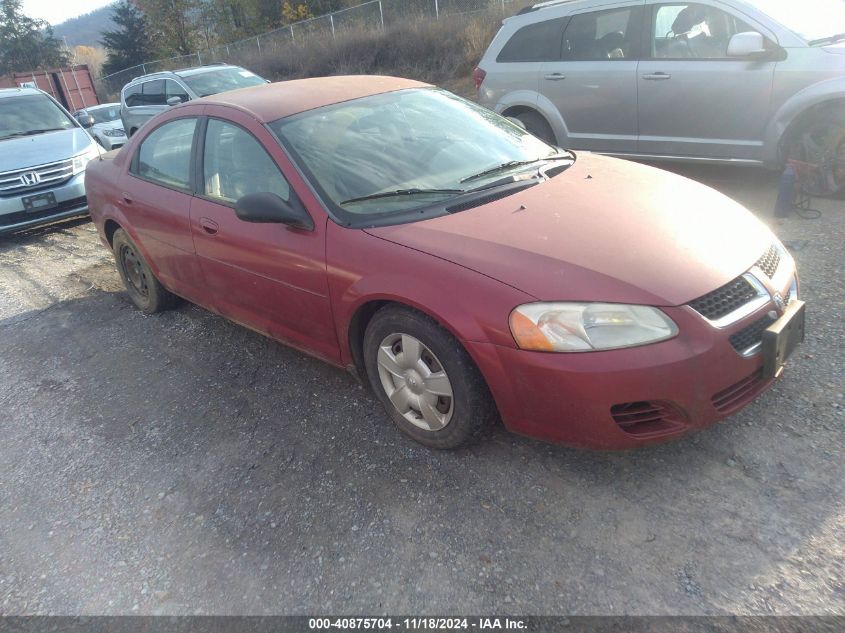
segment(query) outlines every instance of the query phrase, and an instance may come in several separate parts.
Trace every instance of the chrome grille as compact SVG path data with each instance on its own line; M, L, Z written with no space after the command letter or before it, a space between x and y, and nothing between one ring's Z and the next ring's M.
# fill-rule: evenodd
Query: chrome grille
M67 159L61 161L0 173L0 196L15 195L59 184L67 180L72 176L73 164L73 159Z
M780 254L776 246L773 243L762 256L757 261L755 265L761 269L770 279L773 278L778 268L780 261Z
M761 318L735 333L729 339L731 344L738 353L750 354L762 341L763 332L777 320L767 314Z
M741 276L721 287L690 302L690 306L706 318L715 321L737 310L758 296L758 291L745 277Z

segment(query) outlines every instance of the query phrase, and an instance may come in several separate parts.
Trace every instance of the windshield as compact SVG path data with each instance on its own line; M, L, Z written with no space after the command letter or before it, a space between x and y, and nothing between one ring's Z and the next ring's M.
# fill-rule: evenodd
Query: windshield
M823 43L832 36L845 33L845 3L841 0L802 0L798 3L794 0L751 0L752 4L794 33L806 41Z
M199 97L216 94L221 92L254 86L266 83L264 79L249 71L239 68L228 67L180 77Z
M120 120L120 115L119 104L106 107L89 109L85 111L94 118L95 124L105 123Z
M296 159L341 221L354 222L357 216L382 216L404 212L441 201L475 188L481 188L519 170L536 169L539 162L560 155L558 150L544 143L498 114L442 90L423 88L391 92L315 109L275 121L269 126Z
M64 130L77 127L71 117L67 115L48 97L42 94L31 94L11 97L0 98L0 139L38 134L56 130Z

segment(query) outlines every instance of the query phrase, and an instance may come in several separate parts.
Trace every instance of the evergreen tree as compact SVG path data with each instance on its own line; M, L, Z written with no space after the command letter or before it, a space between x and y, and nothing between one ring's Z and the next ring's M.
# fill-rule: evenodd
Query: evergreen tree
M53 33L52 27L43 20L30 18L23 13L21 0L0 0L0 75L14 72L64 66L68 63L69 56Z
M141 11L127 0L122 0L113 6L112 20L118 28L102 32L101 42L108 50L107 58L102 68L102 74L107 75L141 64L154 58L153 48L150 39L145 16Z

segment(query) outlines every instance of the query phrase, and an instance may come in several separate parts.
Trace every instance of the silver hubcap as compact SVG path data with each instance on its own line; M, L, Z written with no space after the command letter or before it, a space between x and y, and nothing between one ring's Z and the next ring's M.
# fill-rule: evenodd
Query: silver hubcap
M437 357L421 341L407 334L391 334L384 338L379 347L377 361L379 376L386 394L398 412L411 423L424 430L435 431L442 429L450 422L453 411L453 391L448 377Z

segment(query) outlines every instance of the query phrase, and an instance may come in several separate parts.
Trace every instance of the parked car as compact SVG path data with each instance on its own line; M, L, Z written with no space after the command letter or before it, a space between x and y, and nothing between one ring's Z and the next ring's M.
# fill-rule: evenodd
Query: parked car
M107 103L86 108L75 112L73 116L78 120L85 121L88 116L93 117L94 122L88 131L97 143L105 149L110 150L122 147L127 139L120 117L120 103Z
M86 214L88 210L84 186L84 172L89 161L97 157L99 152L90 135L58 102L41 90L30 88L0 89L0 235L57 220Z
M769 229L740 205L708 187L655 168L588 153L578 155L549 146L501 116L447 92L407 79L353 76L296 80L217 95L172 108L134 136L122 151L92 165L86 174L92 214L103 243L112 249L130 299L144 312L158 312L182 297L262 333L364 376L399 429L428 446L451 449L468 441L497 415L515 432L577 446L621 449L675 437L737 412L771 384L803 334L803 311L793 259Z
M845 4L839 0L807 0L799 4L777 0L698 0L694 2L655 0L578 0L538 4L505 21L474 72L480 103L506 116L518 118L536 136L561 146L631 157L782 166L786 157L820 165L811 188L818 194L832 193L845 186Z
M121 90L121 117L124 129L131 136L152 117L174 105L221 92L268 83L265 79L241 67L222 64L214 64L206 66L148 74L134 79Z

